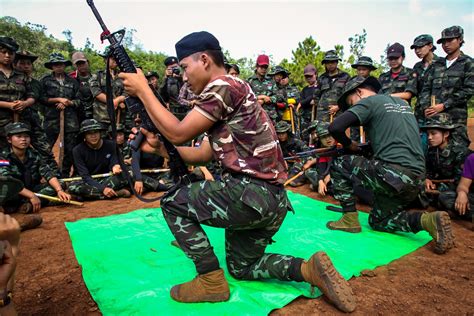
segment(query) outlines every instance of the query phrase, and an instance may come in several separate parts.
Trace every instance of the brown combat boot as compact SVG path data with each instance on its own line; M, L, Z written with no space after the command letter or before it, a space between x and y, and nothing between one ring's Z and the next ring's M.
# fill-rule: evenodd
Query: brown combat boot
M449 214L443 211L437 211L430 213L423 213L421 217L421 225L423 229L429 232L435 242L434 253L441 254L445 253L454 246L454 236L452 232L451 224Z
M123 189L116 191L118 197L123 198L130 198L131 196L131 192L126 189Z
M358 219L358 215L357 211L353 212L348 212L344 213L342 217L337 221L329 221L326 225L327 228L333 230L337 230L354 233L358 233L361 232L361 228L360 223Z
M33 212L33 207L31 203L30 202L26 202L19 206L17 212L23 214L28 214Z
M314 286L318 287L331 303L335 305L340 310L344 312L351 312L355 310L356 306L356 299L349 284L339 273L335 268L330 259L325 252L319 251L312 255L308 261L304 261L301 267L301 272L304 280Z
M22 232L28 230L33 229L41 225L43 221L42 216L39 214L33 214L29 215L25 215L19 222L20 228Z
M170 292L171 297L176 301L186 303L209 302L216 302L227 301L231 295L227 281L224 276L222 268L208 273L198 275L192 280L185 283L173 286Z

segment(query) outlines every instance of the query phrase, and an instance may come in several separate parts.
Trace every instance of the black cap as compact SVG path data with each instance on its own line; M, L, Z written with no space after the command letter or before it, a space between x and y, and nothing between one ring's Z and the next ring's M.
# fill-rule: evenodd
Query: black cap
M169 66L173 64L177 64L178 63L178 59L177 58L173 56L171 56L167 57L164 61L164 65L166 66Z
M38 56L35 55L30 52L25 50L20 50L22 51L18 51L15 55L15 62L22 59L27 59L31 60L32 64L36 59L37 61Z
M369 85L370 86L374 89L376 93L381 89L381 86L379 82L375 77L371 76L365 78L361 76L358 76L353 78L347 82L345 86L342 94L339 98L337 103L342 110L348 109L348 105L346 101L347 96L350 94L357 88L363 84Z
M0 46L2 46L6 48L11 51L15 52L19 49L19 45L17 43L13 38L5 36L0 36Z
M191 33L184 37L179 41L175 45L175 47L178 59L181 60L195 53L204 51L209 50L221 50L219 42L215 36L210 33L205 31Z
M388 47L387 52L387 58L393 57L397 57L397 58L401 56L405 56L404 46L397 42Z

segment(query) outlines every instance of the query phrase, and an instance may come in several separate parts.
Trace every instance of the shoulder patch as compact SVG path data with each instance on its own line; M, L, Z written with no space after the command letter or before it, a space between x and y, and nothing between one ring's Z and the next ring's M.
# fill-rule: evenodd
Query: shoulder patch
M0 160L0 166L9 166L10 164L9 160Z

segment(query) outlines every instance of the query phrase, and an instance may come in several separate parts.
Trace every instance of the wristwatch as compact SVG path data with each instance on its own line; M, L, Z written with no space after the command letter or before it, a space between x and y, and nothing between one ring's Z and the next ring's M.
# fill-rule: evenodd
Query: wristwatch
M0 308L4 307L10 304L12 300L12 292L10 291L1 291L0 294Z

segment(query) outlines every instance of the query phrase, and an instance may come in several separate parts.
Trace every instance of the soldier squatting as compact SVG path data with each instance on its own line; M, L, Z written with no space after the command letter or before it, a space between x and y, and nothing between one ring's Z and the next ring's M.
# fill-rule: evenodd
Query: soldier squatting
M254 75L246 80L239 78L239 66L226 63L218 40L208 32L191 33L176 43L176 57L170 56L164 61L166 68L162 85L158 86L159 73L153 72L133 74L120 72L113 57L104 54L104 69L91 73L86 56L81 52L74 53L71 61L59 53L52 53L44 66L52 72L38 80L31 76L36 55L18 46L14 38L0 36L0 198L2 213L28 213L17 229L31 229L41 224L40 208L54 203L35 196L37 192L57 197L60 201L127 198L131 193L115 150L117 145L133 173L135 191L167 191L161 201L164 217L179 246L196 266L197 278L171 288L171 297L178 302L215 302L228 300L231 290L201 224L226 229L226 265L232 277L245 280L268 279L303 282L317 287L340 311L351 312L356 308L355 297L349 285L336 270L327 254L319 250L306 260L289 255L266 253L265 249L289 212L294 212L283 185L291 177L290 186L309 185L321 195L331 194L340 204L343 214L339 220L327 222L327 228L352 233L361 232L356 206L357 197L372 205L368 223L372 229L389 232L429 232L434 241L436 254L447 253L454 245L450 218L472 219L474 207L474 155L470 155L467 131L467 105L474 92L473 59L461 52L464 36L462 27L453 26L443 30L438 41L447 56L437 57L432 36L424 34L415 38L411 48L421 60L412 69L404 66L405 48L397 42L387 49L387 58L390 70L377 79L369 74L376 69L370 57L363 56L353 65L358 75L352 78L337 67L340 59L335 50L327 51L322 62L326 71L319 76L313 64L303 68L307 86L300 91L291 84L289 71L278 65L271 67L268 55L257 56ZM145 176L140 173L140 166L163 167L168 156L158 138L144 129L145 140L138 151L132 151L123 137L134 131L140 118L131 117L124 101L128 95L140 98L154 123L163 135L176 145L185 163L203 166L195 169L197 182L177 187L167 175ZM111 74L113 103L119 132L115 140L107 135L111 122L106 109L105 74ZM298 155L313 148L331 148L337 144L345 148L347 155L321 159ZM373 151L371 156L361 155L358 139L365 136ZM58 166L51 149L60 137L64 151ZM0 296L6 309L12 285L0 284ZM406 212L408 207L420 208L429 204L441 210L433 212ZM16 244L6 243L5 256L6 262L15 255ZM0 221L11 228L16 225L9 216L1 214ZM79 175L83 180L66 183L60 179ZM92 175L109 172L108 176L96 180ZM299 119L298 129L294 127L294 117ZM65 69L72 65L76 70L69 73Z

